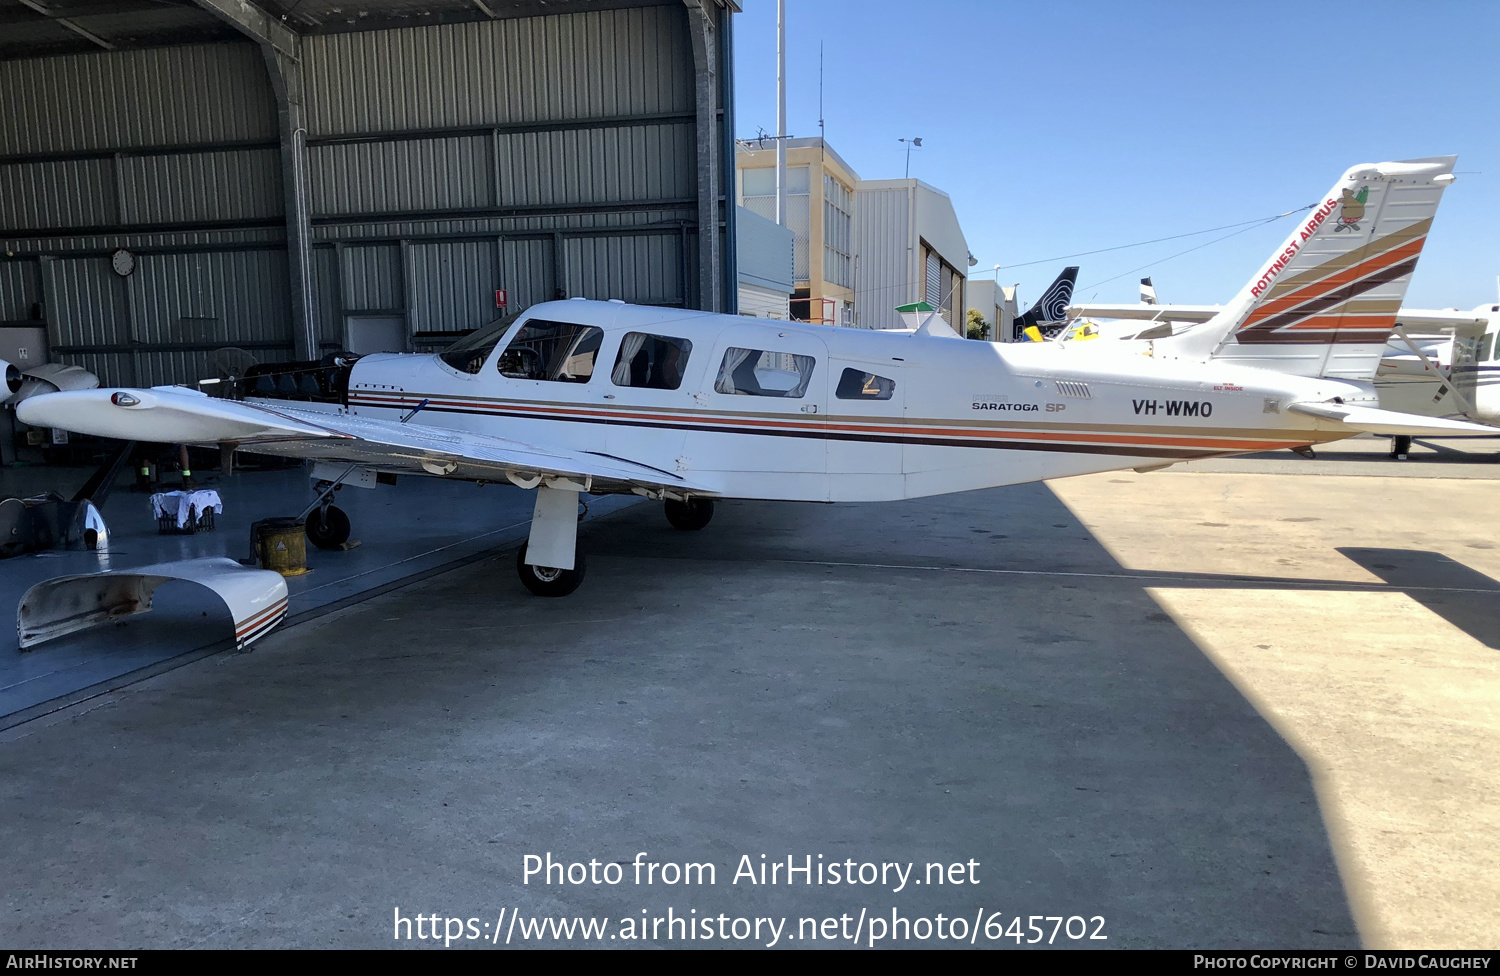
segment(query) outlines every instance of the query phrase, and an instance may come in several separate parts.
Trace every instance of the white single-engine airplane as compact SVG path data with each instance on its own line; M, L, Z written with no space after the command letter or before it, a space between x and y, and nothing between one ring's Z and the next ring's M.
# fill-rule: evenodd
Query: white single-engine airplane
M529 540L517 559L522 581L536 595L562 596L576 589L585 567L576 549L577 493L633 493L665 500L667 518L680 529L702 529L720 498L831 501L904 499L1119 469L1162 467L1179 460L1313 445L1362 433L1485 432L1474 425L1379 410L1371 381L1444 188L1452 181L1453 156L1352 167L1236 297L1207 323L1135 357L1096 354L1095 344L965 342L932 315L913 334L885 333L576 299L535 305L514 321L494 323L435 355L371 355L347 366L342 403L217 400L183 388L60 392L27 399L17 411L22 422L114 438L207 445L312 459L323 506L306 523L313 542L329 547L348 537L348 519L329 505L335 471L374 482L379 474L418 474L483 482L506 481L537 492ZM1346 190L1362 199L1358 220L1340 204Z

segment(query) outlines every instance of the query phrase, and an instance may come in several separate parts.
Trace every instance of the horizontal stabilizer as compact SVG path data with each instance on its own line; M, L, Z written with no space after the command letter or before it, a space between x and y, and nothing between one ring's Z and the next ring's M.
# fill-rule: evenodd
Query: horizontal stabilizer
M1441 436L1458 434L1500 436L1500 428L1456 420L1449 420L1368 407L1328 403L1294 403L1287 407L1289 411L1334 421L1364 432L1391 435L1420 436Z

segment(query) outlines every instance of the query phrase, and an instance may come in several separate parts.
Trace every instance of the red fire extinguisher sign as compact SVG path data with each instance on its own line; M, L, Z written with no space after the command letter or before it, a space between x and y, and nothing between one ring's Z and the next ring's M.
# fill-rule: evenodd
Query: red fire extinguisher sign
M497 289L495 293L495 304L497 308L506 308L508 303L507 289Z

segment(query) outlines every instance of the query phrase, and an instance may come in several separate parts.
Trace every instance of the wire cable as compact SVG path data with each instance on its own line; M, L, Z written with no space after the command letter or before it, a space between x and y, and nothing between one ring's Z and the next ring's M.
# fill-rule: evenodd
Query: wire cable
M1139 242L1082 252L1051 257L1044 259L1009 265L1001 265L996 271L1030 266L1137 247L1195 236L1235 228L1250 228L1314 209L1320 204L1316 203L1279 214L1267 217Z
M1286 216L1290 214L1286 214L1266 219L1223 236L1126 271L1106 279L1083 286L1083 290L1095 288L1101 285L1155 266L1175 258L1212 245L1247 232ZM1291 211L1295 213L1302 211Z

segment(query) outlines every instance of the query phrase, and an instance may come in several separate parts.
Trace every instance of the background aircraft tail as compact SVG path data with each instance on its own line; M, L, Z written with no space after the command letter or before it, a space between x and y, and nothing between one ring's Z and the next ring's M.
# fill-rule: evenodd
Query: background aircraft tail
M1298 375L1367 380L1373 378L1445 187L1452 181L1453 156L1359 165L1348 170L1234 299L1211 320L1174 338L1173 345L1183 355L1195 354Z
M1019 341L1025 338L1024 333L1028 327L1036 327L1045 335L1051 335L1060 330L1065 320L1067 307L1071 301L1079 266L1070 266L1065 268L1027 312L1015 319L1012 326L1014 340Z

